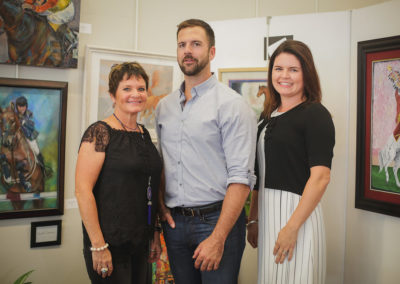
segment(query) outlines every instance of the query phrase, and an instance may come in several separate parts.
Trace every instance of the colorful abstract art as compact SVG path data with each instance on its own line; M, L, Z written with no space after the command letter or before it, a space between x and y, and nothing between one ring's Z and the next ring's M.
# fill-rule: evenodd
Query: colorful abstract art
M78 56L78 39L80 15L80 0L0 0L0 63L48 67L71 68L77 68Z

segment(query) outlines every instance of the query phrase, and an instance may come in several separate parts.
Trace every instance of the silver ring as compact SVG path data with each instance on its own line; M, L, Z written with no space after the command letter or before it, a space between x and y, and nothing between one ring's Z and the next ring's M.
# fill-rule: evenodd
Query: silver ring
M284 251L283 253L284 255L288 255L289 251Z
M105 274L106 273L108 272L108 268L101 268L101 273Z

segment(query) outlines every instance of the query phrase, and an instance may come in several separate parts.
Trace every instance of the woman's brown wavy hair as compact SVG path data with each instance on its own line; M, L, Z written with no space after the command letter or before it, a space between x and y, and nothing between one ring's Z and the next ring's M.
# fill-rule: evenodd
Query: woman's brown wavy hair
M273 68L276 57L282 53L288 53L294 55L299 60L302 69L304 89L305 102L310 103L321 102L322 95L319 78L314 62L312 54L307 45L299 41L293 40L287 40L280 45L274 52L270 58L268 72L268 87L270 95L270 98L264 102L264 109L262 113L262 118L270 118L272 112L280 106L281 102L280 94L274 89L272 82L272 76Z

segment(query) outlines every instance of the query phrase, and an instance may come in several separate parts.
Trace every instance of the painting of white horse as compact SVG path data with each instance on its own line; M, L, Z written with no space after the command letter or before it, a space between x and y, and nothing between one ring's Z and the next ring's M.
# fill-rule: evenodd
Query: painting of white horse
M373 62L373 71L372 126L371 181L371 185L372 189L400 193L400 181L398 171L400 167L400 86L400 59L393 60Z

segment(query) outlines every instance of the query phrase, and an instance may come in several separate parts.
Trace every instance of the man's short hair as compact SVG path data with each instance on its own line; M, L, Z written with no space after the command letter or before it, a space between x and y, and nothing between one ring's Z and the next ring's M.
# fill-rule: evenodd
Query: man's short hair
M209 47L215 46L215 37L214 32L210 25L202 20L198 19L189 19L180 23L177 27L178 27L177 34L177 39L179 32L183 29L193 27L200 27L204 29L206 33L209 43Z

